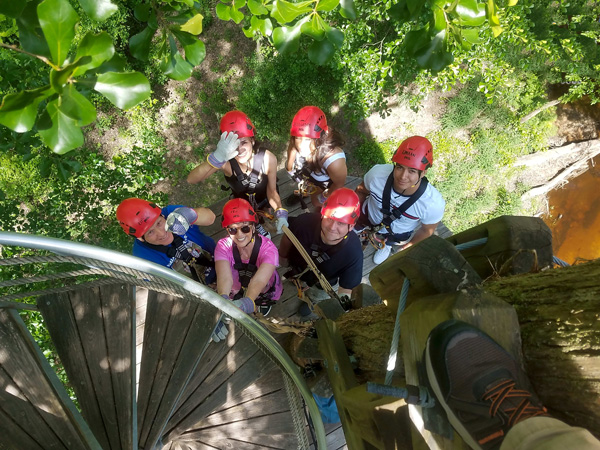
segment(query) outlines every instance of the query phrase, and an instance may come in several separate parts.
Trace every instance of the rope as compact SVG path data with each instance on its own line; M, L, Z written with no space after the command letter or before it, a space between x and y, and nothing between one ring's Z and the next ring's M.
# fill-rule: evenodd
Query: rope
M308 266L313 272L319 281L324 290L333 298L339 299L338 295L333 289L329 282L319 270L310 256L289 228L284 225L282 228L285 234L290 240L306 262Z
M406 306L408 291L410 283L407 277L405 278L403 284L400 296L392 340L390 355L388 359L387 370L385 378L385 385L390 385L392 381L393 372L396 365L397 351L400 335L400 317Z
M486 237L467 242L459 244L456 245L456 249L459 251L468 249L485 244L487 242L488 238Z
M569 267L570 265L570 264L561 259L556 256L553 256L553 263L562 267Z
M427 388L423 386L415 386L407 385L407 387L388 386L372 382L367 382L367 392L387 396L405 399L409 404L415 404L429 409L435 405L435 399L430 394Z

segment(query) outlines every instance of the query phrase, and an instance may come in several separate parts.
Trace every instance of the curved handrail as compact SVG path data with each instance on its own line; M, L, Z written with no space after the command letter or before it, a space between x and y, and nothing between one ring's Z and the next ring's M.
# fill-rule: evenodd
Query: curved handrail
M318 448L326 449L326 437L324 428L316 402L296 366L289 356L271 335L258 323L231 303L227 301L210 289L168 268L131 255L86 244L56 238L12 232L0 231L0 244L25 247L49 251L61 255L74 256L93 259L100 261L141 271L169 281L198 296L234 319L253 335L277 360L299 390L308 408L315 429Z

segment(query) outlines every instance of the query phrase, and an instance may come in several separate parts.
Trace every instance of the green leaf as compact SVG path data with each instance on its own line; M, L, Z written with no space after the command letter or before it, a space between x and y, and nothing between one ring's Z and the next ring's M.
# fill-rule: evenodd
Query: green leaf
M40 102L49 96L54 92L49 85L32 90L15 93L4 96L0 109L0 124L4 125L14 131L21 133L31 130L35 122L37 114L37 109Z
M485 7L481 5L475 0L459 0L456 6L455 11L458 16L460 20L460 24L466 26L481 26L485 21Z
M275 0L272 11L271 12L271 16L281 24L285 24L294 21L299 15L307 13L312 11L312 7L306 6L312 2L291 3L284 0Z
M432 9L433 15L433 27L432 27L435 33L436 33L442 30L445 30L447 26L446 17L443 10L441 8L435 7Z
M103 63L111 59L115 53L115 51L111 37L105 32L95 34L88 32L81 41L77 49L76 55L76 59L87 56L91 57L91 61L84 65L78 66L74 73L74 76L80 75L90 70L98 67Z
M396 4L391 6L387 11L391 19L404 22L409 20L411 15L407 5L407 0L400 0L400 2Z
M185 59L193 65L196 66L201 63L204 59L206 55L206 49L204 43L195 36L185 32L176 30L173 30L172 32L174 36L178 39L184 49L185 53Z
M97 116L96 109L90 101L80 93L77 90L74 85L70 84L64 89L63 94L59 97L60 111L72 119L76 121L78 126L85 126L90 124L95 121Z
M407 6L411 16L413 18L419 15L422 8L425 3L425 0L407 0Z
M134 17L141 22L148 22L150 14L151 8L150 4L139 4L134 7Z
M61 181L66 182L70 176L71 174L68 166L61 160L59 160L57 164L58 171L58 175L61 180Z
M188 79L191 76L194 66L185 60L179 53L175 53L165 60L161 66L161 70L171 79L180 81Z
M115 53L111 59L105 62L96 68L95 73L97 74L109 72L124 72L126 69L126 63L123 57Z
M225 21L229 21L231 18L231 7L222 3L218 3L216 7L216 13L218 18Z
M27 2L25 8L17 20L20 42L23 49L31 53L49 58L51 58L51 53L45 38L41 29L37 14L37 10L38 0Z
M295 53L298 50L301 32L302 20L291 27L278 27L273 30L273 42L277 50L283 55Z
M407 52L410 56L414 56L417 52L428 44L430 40L428 31L428 27L416 30L412 30L406 34L403 44L407 50Z
M322 41L325 37L325 31L323 25L319 22L319 18L323 22L319 15L314 14L312 20L306 22L301 26L301 30L302 34L308 35L317 41Z
M52 60L56 65L61 66L66 58L75 33L74 27L80 18L67 0L44 0L37 8L40 24L49 47L52 56Z
M50 83L53 89L60 94L62 93L63 87L71 78L76 70L79 66L86 65L92 60L92 56L82 56L72 63L65 66L60 70L51 69L50 76Z
M268 14L268 11L264 6L261 1L257 0L248 0L248 5L250 12L254 15L261 15Z
M51 167L52 167L53 159L52 158L42 157L39 167L40 175L42 178L46 178L50 175Z
M335 48L332 43L327 40L321 41L316 41L311 44L308 49L308 56L310 60L314 63L318 65L322 65L330 61L333 56L335 52Z
M144 61L148 61L152 39L156 31L148 26L139 33L131 37L129 41L129 46L131 54L137 59Z
M351 20L355 20L357 16L354 3L354 0L341 0L340 3L341 6L340 11L340 15L345 18Z
M268 18L265 19L260 21L260 30L263 35L268 37L272 35L273 31L273 26L271 20Z
M244 14L233 7L232 6L230 13L231 19L235 22L233 23L239 24L244 18Z
M115 105L120 108L125 109L131 108L149 97L151 92L149 83L146 77L138 72L123 73L107 72L109 73L100 74L94 87L95 90L101 93L105 96Z
M479 37L479 29L475 28L470 28L466 29L462 29L461 32L463 39L468 42L472 44L477 44L481 42L481 40Z
M246 5L246 0L233 0L233 4L234 8L238 10L242 8Z
M486 16L491 27L497 26L499 27L500 26L500 22L497 16L497 9L494 0L489 0L486 4Z
M86 13L89 17L96 21L104 21L118 10L118 6L110 2L110 0L79 0L80 4Z
M432 40L425 45L418 51L415 54L416 60L419 65L424 68L430 69L437 72L452 63L453 59L453 55L445 50L446 31L445 29L435 34Z
M19 17L25 8L27 3L24 1L6 0L2 0L4 1L0 1L0 14L13 18Z
M518 2L518 0L508 0L507 6L508 5L510 7L515 6Z
M63 154L68 152L83 145L84 141L83 134L76 121L67 116L59 110L58 104L58 100L53 100L47 104L44 120L40 120L41 124L44 128L38 127L38 132L43 142L57 154Z
M202 33L202 24L203 18L202 14L197 14L187 21L181 28L182 31L187 32L193 35L198 35Z
M331 11L335 9L339 4L341 0L319 0L316 9L318 11Z
M336 28L332 27L328 27L326 32L326 36L330 43L331 42L338 50L342 47L344 39L344 33L340 30Z

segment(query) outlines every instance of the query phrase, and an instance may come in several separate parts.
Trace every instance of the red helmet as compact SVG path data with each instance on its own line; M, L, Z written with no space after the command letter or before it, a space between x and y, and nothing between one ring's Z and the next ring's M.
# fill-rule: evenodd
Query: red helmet
M320 138L323 133L328 131L327 120L325 114L320 108L313 106L307 106L300 109L296 114L293 119L290 132L290 135L294 137L306 137L314 139Z
M408 138L402 142L393 156L392 161L396 163L422 171L427 169L432 166L433 160L433 150L431 142L427 138L419 136L414 136Z
M257 222L256 214L251 205L247 200L239 198L234 198L226 203L223 208L222 219L222 226L225 228L232 224L242 222Z
M245 113L235 110L227 113L223 116L220 122L220 129L221 133L226 132L235 132L240 138L245 137L253 137L255 134L255 127Z
M121 202L117 208L116 213L116 217L124 231L128 234L139 238L143 236L161 214L161 209L155 204L139 198L130 198Z
M360 214L360 203L358 195L352 190L348 188L341 188L334 191L324 202L321 211L321 216L324 218L330 218L336 221L352 225L356 224Z

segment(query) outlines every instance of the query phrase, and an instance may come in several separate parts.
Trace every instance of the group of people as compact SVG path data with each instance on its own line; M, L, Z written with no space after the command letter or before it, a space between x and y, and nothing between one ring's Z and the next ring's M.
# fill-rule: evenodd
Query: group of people
M278 249L262 224L265 210L273 209L278 234L287 226L322 274L342 298L361 282L363 266L363 245L359 236L367 232L377 234L379 242L384 243L374 255L374 263L379 264L390 255L392 244L403 249L432 235L443 216L445 201L424 175L433 164L433 147L425 137L409 137L400 144L390 164L376 165L368 171L355 191L345 187L347 169L342 137L328 125L325 113L315 106L307 106L298 111L292 122L285 166L290 175L299 185L298 196L308 196L316 211L289 217L277 190L277 158L256 140L254 125L242 111L231 111L222 118L220 125L221 137L214 152L188 175L188 183L198 183L222 169L234 197L223 207L221 223L229 235L216 242L201 232L199 227L212 225L217 217L210 209L171 205L163 208L140 198L125 199L117 208L117 219L126 233L135 237L132 254L178 271L208 285L248 314L259 312L266 316L282 293L282 281L276 269L280 265L290 265L285 275L313 287L318 280L290 239L284 234ZM511 357L487 335L465 323L450 321L440 325L430 334L425 355L428 377L436 397L446 412L452 425L472 448L491 449L555 449L570 445L579 448L599 448L600 444L585 430L570 427L550 417L528 385L526 376ZM228 333L220 321L212 337L218 340Z
M255 127L247 115L240 111L230 111L220 121L221 136L214 152L208 155L206 161L194 168L187 177L188 183L200 183L217 171L223 171L233 197L223 207L221 224L229 235L217 242L202 233L199 227L213 224L216 218L212 211L204 207L192 208L180 205L170 205L163 208L140 198L125 199L117 208L117 219L126 233L135 237L132 254L178 271L215 288L220 295L231 300L245 312L267 315L282 293L282 281L276 269L281 264L290 266L285 278L295 278L304 286L319 286L317 277L307 267L307 262L285 234L278 249L263 225L272 210L278 234L287 226L308 253L320 272L341 296L350 296L352 289L361 283L363 268L363 245L360 236L364 230L376 233L385 244L373 256L377 265L390 255L392 244L404 248L431 236L442 218L445 203L438 191L427 181L426 172L433 162L433 147L425 137L413 136L403 141L392 158L392 164L375 165L355 191L344 187L347 175L346 156L343 149L344 141L340 134L328 125L325 113L316 106L306 106L298 111L292 121L285 168L299 187L295 195L309 197L315 211L290 218L277 189L277 158L256 139Z

